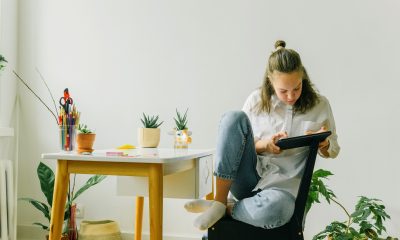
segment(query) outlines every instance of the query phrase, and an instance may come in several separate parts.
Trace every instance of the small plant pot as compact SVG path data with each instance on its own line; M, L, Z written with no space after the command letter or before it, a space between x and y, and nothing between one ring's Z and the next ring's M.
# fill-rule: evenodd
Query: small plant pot
M92 133L88 134L79 133L77 136L77 152L80 153L86 152L90 153L94 151L93 146L95 139L96 134Z
M160 140L160 128L139 128L138 131L138 138L139 146L145 148L154 148L158 147Z
M174 148L183 149L189 148L188 147L188 145L192 142L192 138L190 137L192 133L187 129L183 129L185 130L175 130L174 134L175 134Z

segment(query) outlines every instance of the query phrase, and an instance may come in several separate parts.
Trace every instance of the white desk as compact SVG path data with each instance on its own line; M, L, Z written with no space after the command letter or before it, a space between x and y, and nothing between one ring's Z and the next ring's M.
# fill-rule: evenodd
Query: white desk
M52 159L57 160L57 166L52 208L49 240L60 240L69 178L70 173L111 175L124 176L135 176L148 177L148 185L150 216L150 240L162 240L162 232L163 198L164 176L183 172L191 169L195 169L194 173L195 183L193 187L197 192L194 196L201 196L205 195L212 196L212 179L211 175L213 150L195 150L191 149L187 150L169 149L136 149L127 151L128 156L106 156L106 150L96 151L91 155L81 155L74 153L54 153L42 154L42 159ZM138 196L137 201L136 216L135 239L141 239L141 212L143 209L143 196ZM182 182L187 181L182 178Z

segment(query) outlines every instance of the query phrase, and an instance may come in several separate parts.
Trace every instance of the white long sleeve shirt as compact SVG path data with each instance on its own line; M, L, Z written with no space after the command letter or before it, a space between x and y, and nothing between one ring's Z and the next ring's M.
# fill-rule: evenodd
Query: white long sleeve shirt
M338 144L334 119L330 105L326 97L320 95L320 102L310 110L303 114L294 112L291 106L280 101L274 94L271 98L271 109L270 113L263 112L257 113L257 105L261 100L261 91L259 88L250 94L245 103L242 110L246 113L250 120L254 136L254 141L265 139L269 139L275 134L279 132L286 131L290 137L304 135L306 131L318 131L323 125L333 133L328 137L330 144L328 149L329 157L334 158L338 155L340 148ZM281 154L274 154L265 152L258 156L257 171L261 178L254 190L261 189L272 188L273 187L287 191L296 197L305 165L305 161L308 154L308 148L305 147L287 150L283 150Z

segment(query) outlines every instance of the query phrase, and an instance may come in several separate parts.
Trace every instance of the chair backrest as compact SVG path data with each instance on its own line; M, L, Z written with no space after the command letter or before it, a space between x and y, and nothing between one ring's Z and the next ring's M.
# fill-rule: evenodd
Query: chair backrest
M294 213L290 221L292 232L292 239L304 239L303 234L303 224L305 220L305 208L308 196L310 186L317 155L318 147L320 140L315 140L317 141L312 142L309 148L309 152L304 171L299 188L298 194L296 200Z
M297 240L304 240L303 231L303 225L305 218L305 208L317 155L319 143L325 139L330 133L330 132L318 135L305 138L299 138L286 145L286 149L300 147L309 147L309 151L305 165L304 171L301 180L297 197L296 198L294 213L289 223L277 228L267 229L253 226L233 219L228 217L223 218L217 222L214 226L208 229L208 240L232 240L255 239L276 240L274 239Z

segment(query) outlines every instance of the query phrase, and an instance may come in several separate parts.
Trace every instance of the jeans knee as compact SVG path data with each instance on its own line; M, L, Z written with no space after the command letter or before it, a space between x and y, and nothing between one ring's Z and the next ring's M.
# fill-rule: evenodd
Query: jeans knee
M270 191L266 190L268 191L263 191L250 198L242 200L236 204L234 208L232 213L232 217L238 220L240 220L255 226L269 229L279 227L289 222L293 214L295 205L295 198L288 193L281 191L276 191L274 190Z
M262 210L256 216L260 219L256 220L260 223L261 227L268 228L274 228L279 227L289 222L294 212L295 205L295 201L293 197L289 197L284 198L276 199L276 201L271 203L269 207Z
M231 111L224 113L221 120L221 126L222 126L229 129L235 127L236 129L238 125L239 126L243 124L247 124L249 121L247 116L245 112L241 111Z

